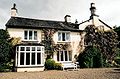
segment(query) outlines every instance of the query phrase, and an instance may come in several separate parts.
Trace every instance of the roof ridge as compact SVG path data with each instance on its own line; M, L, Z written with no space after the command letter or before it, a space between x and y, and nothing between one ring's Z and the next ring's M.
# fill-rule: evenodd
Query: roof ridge
M33 20L46 21L59 22L63 22L65 21L60 21L50 20L46 20L35 18L24 17L20 17L16 16L18 17L10 17L13 18L17 18L26 19Z

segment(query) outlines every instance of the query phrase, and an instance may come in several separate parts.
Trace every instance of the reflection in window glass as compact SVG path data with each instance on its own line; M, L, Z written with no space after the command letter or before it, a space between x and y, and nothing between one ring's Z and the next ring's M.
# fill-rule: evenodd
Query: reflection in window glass
M41 47L37 47L37 51L41 51Z
M65 38L65 33L62 33L62 41L66 41Z
M41 56L40 58L41 54L42 53L37 53L37 64L41 64Z
M37 40L37 31L34 31L34 40Z
M30 51L30 47L26 47L26 51Z
M35 51L35 47L32 47L32 51Z
M58 41L61 41L61 33L58 33Z
M26 53L26 65L30 65L30 53Z
M61 61L59 59L59 50L57 53L57 61Z
M29 40L32 40L32 31L29 31Z
M67 51L64 51L65 57L65 61L68 61L68 58Z
M34 65L35 65L35 53L32 53L31 60L32 61L31 64Z
M24 39L27 40L28 32L29 31L24 31Z
M24 65L24 53L20 53L20 65Z
M25 49L26 48L22 47L21 46L20 51L25 51Z

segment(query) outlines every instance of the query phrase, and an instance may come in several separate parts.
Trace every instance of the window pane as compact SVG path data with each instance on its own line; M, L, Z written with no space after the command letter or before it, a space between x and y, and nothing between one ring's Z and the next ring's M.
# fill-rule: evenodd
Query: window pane
M24 65L24 53L20 53L20 65Z
M24 31L24 39L27 40L28 32L29 31Z
M29 40L32 40L32 31L29 31Z
M35 47L32 47L32 51L35 51Z
M65 33L62 33L62 41L66 41L65 38Z
M57 61L59 61L59 50L57 53Z
M35 65L35 53L32 53L31 60L31 64L34 65Z
M61 33L58 33L58 41L61 41Z
M64 59L63 55L63 51L61 51L61 61L64 61L63 57Z
M20 47L20 51L25 51L25 48L24 47Z
M41 51L41 47L37 47L37 51Z
M65 55L65 61L68 61L68 58L67 51L64 51Z
M16 51L19 51L19 47L15 48L18 50Z
M26 51L30 51L30 47L26 47Z
M69 50L69 61L72 61L72 54Z
M41 64L41 53L37 53L37 64Z
M66 41L70 41L70 33L66 33Z
M30 65L30 53L26 53L26 65Z
M37 31L34 31L34 40L37 40Z

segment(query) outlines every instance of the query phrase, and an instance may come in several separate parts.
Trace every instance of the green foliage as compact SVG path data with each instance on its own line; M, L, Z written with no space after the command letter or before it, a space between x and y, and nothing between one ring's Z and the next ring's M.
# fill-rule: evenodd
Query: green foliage
M116 63L117 64L120 66L120 57L116 57L114 60Z
M46 53L48 57L46 58L51 58L52 54L53 56L54 49L53 44L54 46L54 42L52 38L54 33L57 32L53 29L44 29L42 30L44 34L43 38L44 36L44 40L42 40L43 45L44 43L45 49L45 53Z
M120 47L120 26L116 28L113 30L117 33L118 37L119 38L117 38L119 42L118 47L119 49Z
M54 63L56 62L52 59L47 59L45 63L45 67L47 70L51 70L58 69L56 70L61 69L61 64L59 63Z
M9 41L9 37L10 37L7 31L1 29L0 32L0 71L2 71L6 69L6 68L10 68L7 66L10 66L6 64L9 63L11 60L11 53L10 52L12 47L10 42Z
M97 26L92 25L88 25L90 26L86 27L85 32L86 30L85 40L85 44L89 46L94 46L98 48L104 57L104 58L108 60L112 60L114 57L116 53L115 54L117 47L118 42L117 39L117 33L112 30L112 29L108 31L100 30L95 27Z
M91 47L86 47L83 53L80 54L78 58L80 59L78 59L80 66L80 67L85 68L98 68L103 66L102 62L103 64L103 61L102 56L100 52L97 48L93 47L89 46Z

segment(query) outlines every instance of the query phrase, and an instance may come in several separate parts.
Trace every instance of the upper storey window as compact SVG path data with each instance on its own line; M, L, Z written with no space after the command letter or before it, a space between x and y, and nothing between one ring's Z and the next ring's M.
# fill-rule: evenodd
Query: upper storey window
M32 40L30 41L34 40L32 41L37 40L37 31L25 30L24 33L24 40Z
M70 40L70 32L58 32L58 41L63 42L69 42Z

